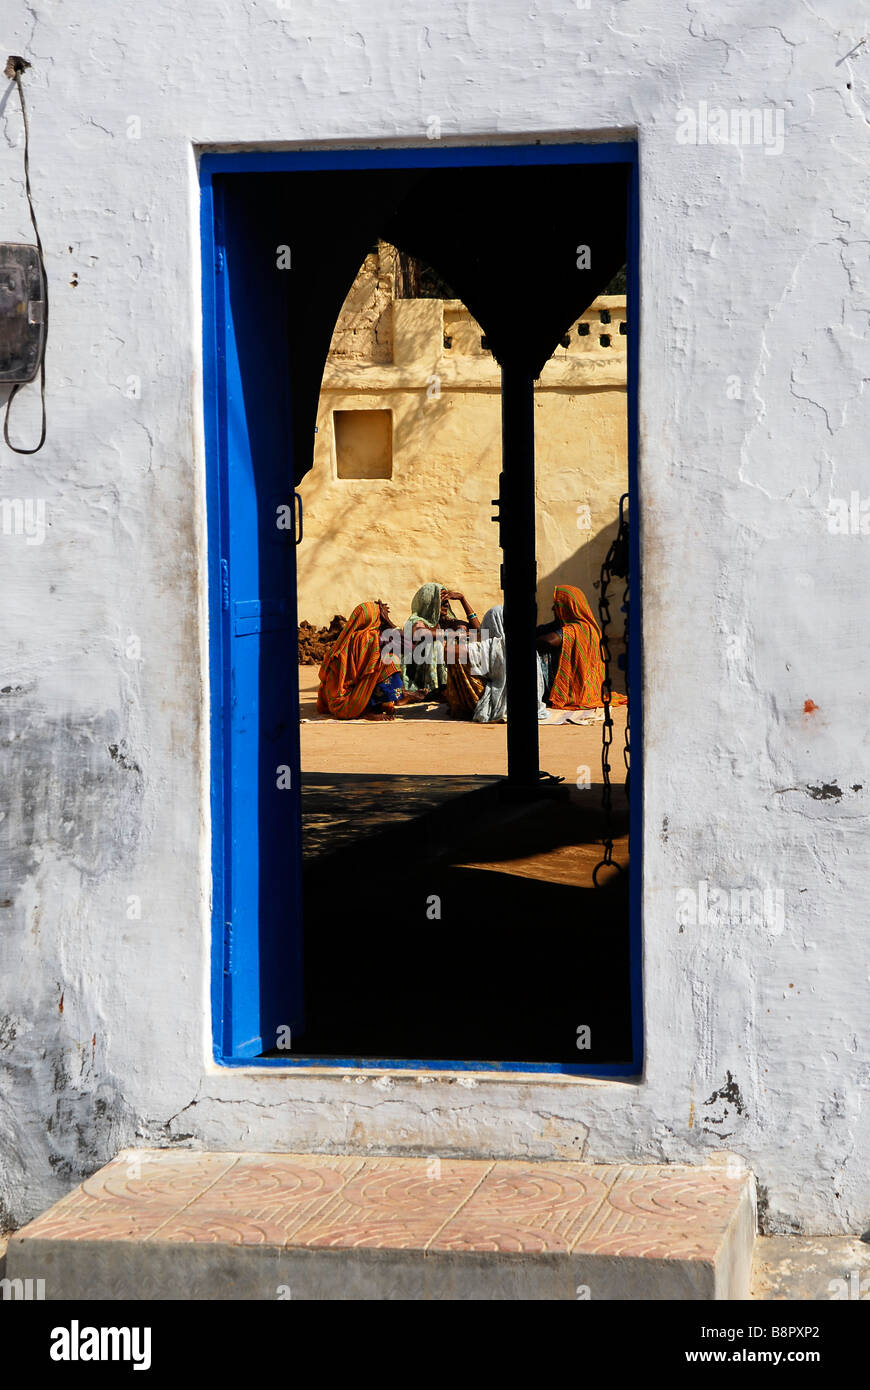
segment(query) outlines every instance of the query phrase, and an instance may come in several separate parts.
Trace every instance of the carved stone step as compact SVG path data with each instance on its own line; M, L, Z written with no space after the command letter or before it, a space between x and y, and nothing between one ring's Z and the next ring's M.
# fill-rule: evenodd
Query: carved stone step
M8 1254L8 1278L44 1280L45 1299L640 1299L726 1299L748 1297L755 1224L755 1193L752 1175L723 1167L600 1165L566 1161L127 1150L11 1238Z

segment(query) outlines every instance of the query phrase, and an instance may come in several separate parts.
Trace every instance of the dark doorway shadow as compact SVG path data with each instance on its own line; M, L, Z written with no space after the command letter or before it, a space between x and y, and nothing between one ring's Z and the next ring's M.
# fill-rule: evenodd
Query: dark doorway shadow
M483 1061L489 1063L626 1064L632 1056L629 974L627 815L623 791L615 789L616 858L626 871L608 875L599 888L592 885L592 870L601 857L603 828L599 786L573 797L512 807L499 800L499 783L444 800L430 813L410 818L393 830L385 825L307 860L304 878L307 1031L294 1043L294 1053L329 1058ZM395 793L401 799L410 783L425 779L395 778ZM364 778L357 778L347 794L365 797Z

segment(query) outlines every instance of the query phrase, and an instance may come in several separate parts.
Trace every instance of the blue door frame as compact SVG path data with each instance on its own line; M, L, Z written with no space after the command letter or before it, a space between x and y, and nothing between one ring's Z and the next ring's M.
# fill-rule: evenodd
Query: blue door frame
M620 143L204 153L200 157L205 448L207 477L212 864L212 1030L214 1058L224 1066L373 1068L548 1073L598 1077L640 1077L643 1067L641 888L642 758L640 539L638 491L639 235L638 153L635 142ZM259 306L256 257L234 257L226 219L244 215L225 204L226 176L323 171L519 166L534 165L628 165L627 298L630 326L627 343L627 404L631 567L630 684L633 759L630 819L630 969L632 1061L609 1065L301 1056L261 1057L257 1054L275 1045L276 1029L300 1025L302 1002L301 921L301 824L298 707L295 660L295 558L290 531L270 535L267 546L249 544L293 500L278 311L246 323L233 304L229 282ZM259 660L265 656L287 670L279 708L260 710ZM241 359L259 348L265 370L245 373ZM254 475L259 465L267 470L266 494Z

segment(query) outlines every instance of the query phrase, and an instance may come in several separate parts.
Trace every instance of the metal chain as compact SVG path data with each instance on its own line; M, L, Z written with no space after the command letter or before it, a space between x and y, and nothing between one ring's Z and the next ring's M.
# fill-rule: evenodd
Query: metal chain
M627 606L629 588L628 573L628 530L624 512L627 494L620 499L619 525L616 536L610 546L601 566L599 601L600 636L600 649L604 670L602 693L604 720L602 728L602 805L605 820L604 855L593 871L593 884L598 887L598 873L604 867L613 867L622 873L622 866L613 861L613 825L610 753L613 739L611 657L608 632L611 621L609 587L614 574L626 579L624 598ZM628 767L629 736L627 731L624 758ZM627 654L628 614L626 606L626 678L627 674Z
M630 629L630 586L627 572L624 593L624 669L626 692L630 690L629 679L629 657L630 647L629 643ZM630 714L631 708L629 699L626 708L626 721L625 725L623 755L626 772L625 779L625 790L626 798L630 800L630 758L631 754L630 733Z

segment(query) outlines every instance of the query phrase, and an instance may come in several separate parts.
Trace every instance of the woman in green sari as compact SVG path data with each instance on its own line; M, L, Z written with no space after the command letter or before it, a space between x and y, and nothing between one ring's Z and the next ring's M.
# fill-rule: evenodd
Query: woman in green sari
M460 657L462 639L470 628L479 633L480 621L463 594L437 581L424 583L415 594L411 605L412 613L404 625L404 671L406 688L430 692L433 698L447 701L453 710L454 703L464 703L463 690L469 678L466 663ZM465 619L458 618L451 606L451 601L460 602L465 612ZM456 637L445 642L445 635L452 632ZM469 706L472 712L479 693ZM469 701L474 691L467 691Z

